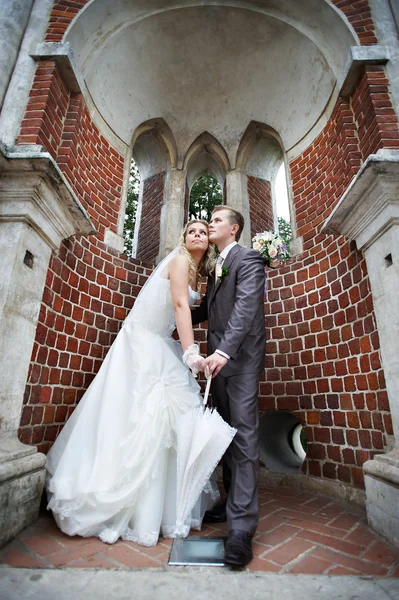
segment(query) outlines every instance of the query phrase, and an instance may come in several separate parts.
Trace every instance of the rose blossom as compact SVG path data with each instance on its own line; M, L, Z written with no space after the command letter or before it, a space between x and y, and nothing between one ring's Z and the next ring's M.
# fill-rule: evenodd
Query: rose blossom
M274 247L273 247L269 250L269 254L271 258L275 258L277 256L278 252L276 248Z

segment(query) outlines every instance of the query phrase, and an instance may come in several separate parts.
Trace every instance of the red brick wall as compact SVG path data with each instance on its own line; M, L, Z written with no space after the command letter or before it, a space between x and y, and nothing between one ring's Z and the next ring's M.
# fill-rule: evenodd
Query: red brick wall
M380 68L367 68L352 98L340 99L327 125L310 147L290 164L293 196L298 233L304 239L304 253L283 267L268 271L269 287L266 305L267 345L265 377L261 385L260 408L264 410L289 410L296 414L305 427L309 442L308 456L303 470L311 475L335 479L358 486L363 486L362 463L382 451L392 428L384 377L380 361L378 336L365 260L355 247L344 239L320 234L320 228L340 198L367 155L381 147L394 147L397 143L397 121L391 113L386 83ZM389 120L380 119L385 110Z
M294 206L296 215L297 235L303 237L305 249L314 245L314 237L321 227L348 185L360 167L362 158L359 149L356 128L349 100L339 99L336 107L325 128L315 141L290 165L294 198Z
M45 61L38 64L25 115L21 125L21 130L17 140L17 144L41 144L55 159L57 156L69 101L69 93L61 77L57 66L54 61Z
M91 119L81 94L72 94L70 100L66 116L64 129L57 159L58 164L85 208L89 214L94 225L102 238L107 227L117 233L117 225L122 192L124 167L124 158L101 134Z
M388 82L383 66L367 66L352 98L351 105L354 114L359 140L359 148L364 161L368 155L376 152L381 148L399 148L399 134L397 117L390 98Z
M81 94L70 94L61 79L58 68L54 61L47 61L38 65L25 115L17 141L18 145L31 144L41 144L55 159L81 202L89 214L96 229L103 236L107 227L116 233L123 183L124 157L109 144L92 121L86 108Z
M61 41L66 30L72 21L79 12L90 0L55 0L53 8L50 17L46 37L46 41L53 42Z
M386 434L393 434L383 372L380 365L379 342L365 262L361 254L343 238L336 239L320 235L314 239L313 245L300 258L283 267L268 271L268 292L266 306L266 321L267 341L265 381L261 383L260 410L288 410L295 413L305 427L309 442L308 457L304 469L308 474L335 479L361 486L363 482L361 465L376 452L381 452L387 441Z
M338 9L342 11L356 32L362 45L376 44L377 40L375 34L375 27L372 18L369 2L366 0L332 0L332 2Z
M262 179L251 176L248 176L247 181L247 185L249 201L251 228L251 238L257 233L259 233L269 229L274 229L273 214L271 191L271 186L270 182Z
M150 272L137 261L119 255L94 237L88 238L74 238L64 241L58 253L54 254L50 262L25 394L20 427L20 438L24 443L37 445L40 451L46 452L96 374L122 323Z
M399 148L398 120L390 100L388 84L382 67L368 66L355 91L350 99L339 99L336 107L325 128L315 141L291 165L292 184L295 195L295 206L297 230L297 236L303 236L305 249L314 243L313 238L327 218L367 156L381 148Z
M159 253L161 217L161 209L163 204L165 180L166 173L162 172L145 180L144 183L141 218L140 221L138 243L137 258L148 264L152 264Z

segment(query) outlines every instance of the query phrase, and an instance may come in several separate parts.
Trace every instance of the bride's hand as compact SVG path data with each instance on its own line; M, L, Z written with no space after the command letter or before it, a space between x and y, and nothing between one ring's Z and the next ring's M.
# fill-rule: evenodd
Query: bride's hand
M199 346L196 344L191 344L183 354L183 362L190 368L195 378L201 370L202 372L206 365L205 360L199 353Z

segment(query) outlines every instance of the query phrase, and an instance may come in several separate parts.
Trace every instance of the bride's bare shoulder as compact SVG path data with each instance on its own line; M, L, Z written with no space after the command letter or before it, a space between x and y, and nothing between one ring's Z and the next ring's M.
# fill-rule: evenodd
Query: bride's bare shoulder
M188 273L189 266L189 262L187 257L183 255L179 254L172 259L169 264L168 273L169 279L171 274Z

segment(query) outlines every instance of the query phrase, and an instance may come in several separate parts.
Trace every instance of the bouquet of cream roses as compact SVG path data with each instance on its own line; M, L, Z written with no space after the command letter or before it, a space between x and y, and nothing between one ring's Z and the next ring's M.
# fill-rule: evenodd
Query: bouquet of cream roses
M273 262L282 262L288 259L290 255L287 245L277 232L276 234L271 230L261 233L257 233L252 239L252 247L262 255L266 264L270 266Z

